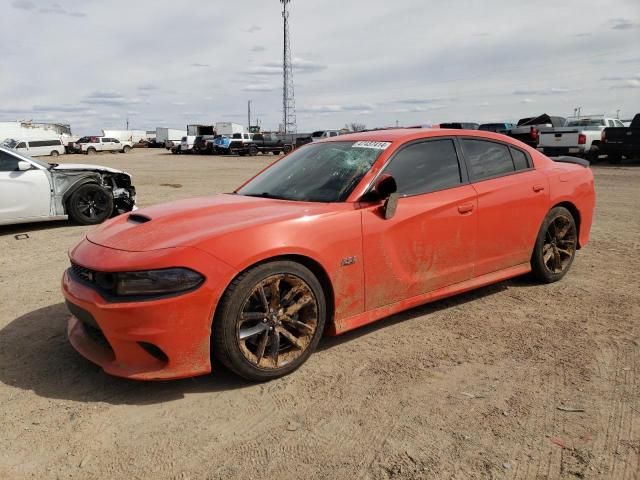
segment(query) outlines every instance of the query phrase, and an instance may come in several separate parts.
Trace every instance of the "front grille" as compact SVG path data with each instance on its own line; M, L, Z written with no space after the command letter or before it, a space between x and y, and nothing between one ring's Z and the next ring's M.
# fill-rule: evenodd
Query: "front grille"
M96 271L81 266L72 262L71 265L71 270L76 277L88 283L95 284L95 277Z

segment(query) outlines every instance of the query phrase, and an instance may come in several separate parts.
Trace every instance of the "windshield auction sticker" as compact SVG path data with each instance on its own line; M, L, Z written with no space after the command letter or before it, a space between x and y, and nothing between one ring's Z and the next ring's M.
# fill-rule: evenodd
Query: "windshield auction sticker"
M391 142L385 142L365 141L358 141L353 144L352 148L370 148L374 149L383 150L387 149L391 144Z

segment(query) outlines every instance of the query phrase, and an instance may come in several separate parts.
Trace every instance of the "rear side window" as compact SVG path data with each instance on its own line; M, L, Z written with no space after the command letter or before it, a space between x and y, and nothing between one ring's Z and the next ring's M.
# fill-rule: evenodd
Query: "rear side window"
M510 148L510 150L514 165L516 171L520 170L524 170L530 168L530 164L528 156L525 152L515 148Z
M507 146L499 143L480 140L465 139L461 139L461 142L465 156L469 163L471 180L476 181L512 173L516 170Z
M15 147L18 148L26 148L26 144L25 142L21 142Z
M448 139L423 142L410 145L397 153L385 171L393 176L398 186L398 193L403 196L408 196L421 194L458 186L462 183L459 162L453 141Z
M0 151L0 171L6 172L9 171L16 171L18 168L18 158L15 157L4 152Z

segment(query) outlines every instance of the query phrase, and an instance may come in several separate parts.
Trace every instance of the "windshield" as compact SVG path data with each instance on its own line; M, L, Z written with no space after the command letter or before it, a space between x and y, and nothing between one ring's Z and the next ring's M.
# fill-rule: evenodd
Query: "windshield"
M295 151L260 174L236 192L241 195L314 202L339 202L344 201L384 150L389 146L389 142L330 142L310 144Z
M3 140L1 144L3 146L7 148L13 149L18 145L18 141L14 139L8 138L4 140Z
M25 160L31 162L47 169L51 167L51 164L31 157L21 152L16 151L12 151L13 155Z

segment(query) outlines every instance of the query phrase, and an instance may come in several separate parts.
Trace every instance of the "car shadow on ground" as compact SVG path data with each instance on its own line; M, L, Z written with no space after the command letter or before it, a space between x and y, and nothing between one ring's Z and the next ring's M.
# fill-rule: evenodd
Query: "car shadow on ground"
M57 221L52 221L28 223L3 226L0 226L0 236L13 236L23 234L27 234L45 230L49 230L72 227L83 227L69 220L59 220Z
M183 398L186 394L203 392L210 393L247 388L255 385L236 376L219 365L215 367L213 374L182 380L151 382L132 381L109 376L98 367L81 357L70 345L66 336L66 325L69 315L64 303L59 303L33 311L14 320L0 331L0 382L24 390L30 390L43 397L84 402L103 402L111 404L139 405L160 403ZM411 309L339 336L323 338L318 350L325 350L404 321L470 302L505 290L511 287L527 287L534 284L528 277L521 277Z

